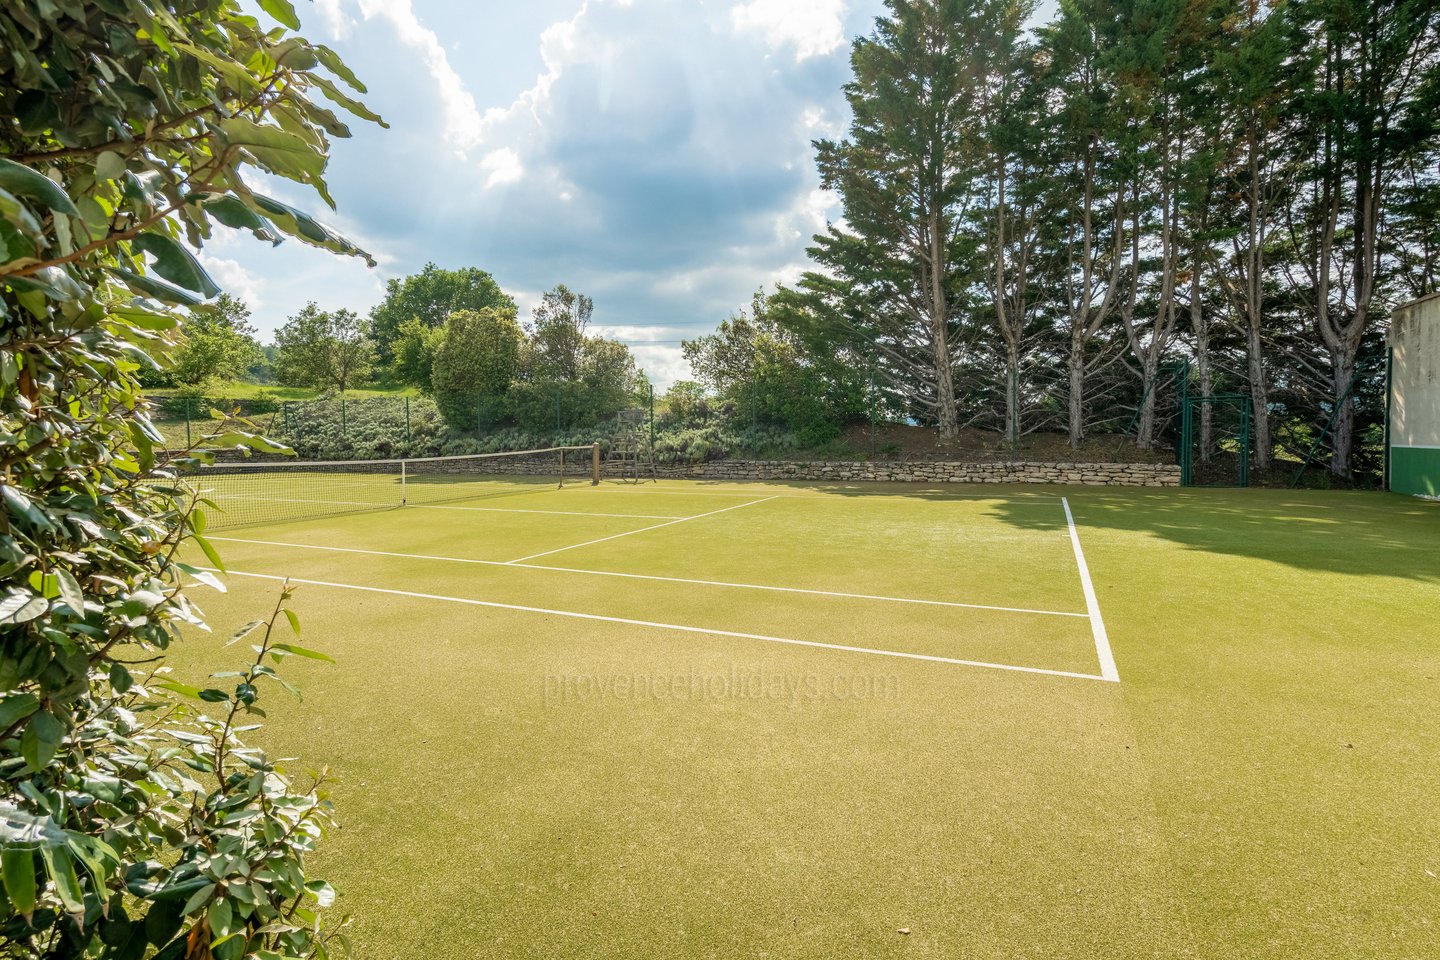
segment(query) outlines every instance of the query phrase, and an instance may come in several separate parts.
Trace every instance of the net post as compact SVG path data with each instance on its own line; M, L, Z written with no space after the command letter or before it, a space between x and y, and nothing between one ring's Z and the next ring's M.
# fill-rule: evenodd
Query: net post
M565 480L566 467L565 458L565 450L562 446L559 451L559 487L563 488Z
M591 444L591 483L593 487L600 483L601 470L600 449L600 445L597 441Z
M407 505L407 469L408 461L401 459L401 487L400 506L403 507Z

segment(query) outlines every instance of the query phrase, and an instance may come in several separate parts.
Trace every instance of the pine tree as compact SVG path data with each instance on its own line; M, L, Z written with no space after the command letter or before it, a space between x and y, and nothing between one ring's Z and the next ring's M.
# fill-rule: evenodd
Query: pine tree
M966 282L963 249L970 239L964 232L964 212L985 156L981 140L984 69L997 45L995 23L1004 22L1011 5L995 0L888 0L890 15L878 20L873 36L856 41L852 55L854 78L845 91L854 116L847 140L815 143L823 185L841 194L846 222L817 237L812 255L833 277L807 276L807 289L833 300L831 313L856 337L884 354L882 367L894 382L910 385L906 398L950 440L959 434L954 378L958 305Z

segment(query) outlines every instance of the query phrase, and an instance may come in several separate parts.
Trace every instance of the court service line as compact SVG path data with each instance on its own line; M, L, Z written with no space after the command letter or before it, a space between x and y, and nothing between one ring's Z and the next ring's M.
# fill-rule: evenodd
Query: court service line
M780 637L684 625L533 607L467 598L461 598L378 587L322 581L206 567L201 569L226 575L336 589L349 590L568 618L604 622L705 635L743 639L888 657L1014 672L1101 681L1109 679L1098 675L1031 667L993 663Z
M1013 495L1002 493L951 493L947 491L939 496L928 497L920 496L920 501L941 503L964 500L1002 500L1014 504L1051 505L1059 498L1052 494L1037 494L1029 491ZM706 491L659 490L649 487L627 487L606 487L600 491L588 490L580 495L589 495L594 492L621 493L637 498L651 496L710 497L736 498L753 495L753 491ZM776 494L768 499L804 499L820 501L831 501L841 498L848 500L891 500L913 496L905 493L875 493L832 491L822 491L815 494ZM916 482L918 493L935 492L935 487ZM894 481L897 485L909 481Z
M645 515L533 509L476 507L430 504L412 504L405 504L406 509L429 509L569 516L632 519L674 520L688 518L677 518L672 515ZM287 498L251 497L245 499L256 502L304 504L325 504L329 505L370 507L378 509L400 509L400 502L385 503L339 500Z
M630 531L531 555L510 561L505 565L512 565L554 554L601 543L685 522L696 520L763 503L777 498L772 496L693 516L680 518Z
M407 504L405 508L463 511L489 512L589 517L635 519L674 520L689 519L672 515L647 515L591 512L510 508L496 508L425 504Z
M1069 503L1068 498L1062 497L1070 538L1078 568L1102 675L1108 681L1119 682L1119 675L1095 592Z
M385 557L501 567L563 573L776 592L909 604L960 608L1021 614L1082 618L1088 618L1089 614L947 601L862 594L825 590L627 573L467 558L461 558L375 550L216 536L210 536L210 540L214 541Z

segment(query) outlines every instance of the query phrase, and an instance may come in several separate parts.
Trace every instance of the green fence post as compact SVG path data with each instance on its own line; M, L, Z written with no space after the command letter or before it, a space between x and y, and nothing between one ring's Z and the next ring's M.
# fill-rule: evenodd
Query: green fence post
M1253 409L1250 399L1242 399L1238 401L1241 407L1241 436L1239 487L1248 489L1250 462L1252 453L1251 446Z
M1192 405L1187 394L1182 401L1179 459L1179 463L1181 470L1181 485L1187 487L1192 485L1192 459L1193 455L1192 436Z
M191 400L185 397L184 404L184 412L186 436L186 444L187 448L193 444L191 433Z

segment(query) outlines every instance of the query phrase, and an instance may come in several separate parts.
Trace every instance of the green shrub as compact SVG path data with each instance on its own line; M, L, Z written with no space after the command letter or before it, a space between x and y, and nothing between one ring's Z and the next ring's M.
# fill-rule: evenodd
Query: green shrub
M432 362L431 382L434 399L447 424L454 430L474 430L483 425L496 422L504 416L507 408L505 395L515 377L523 335L513 313L491 308L476 311L460 310L450 315Z

